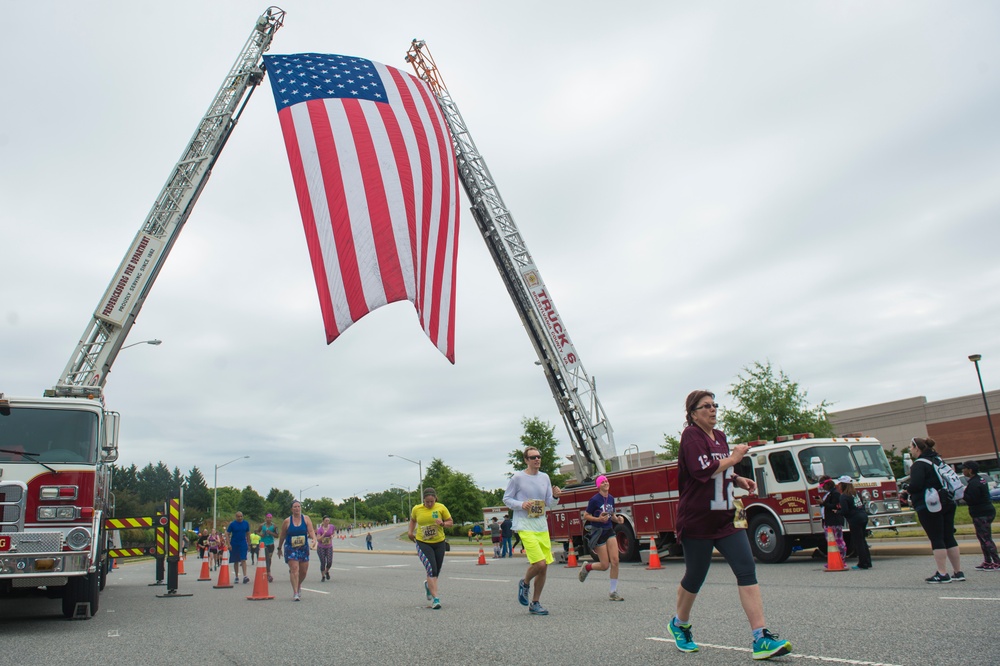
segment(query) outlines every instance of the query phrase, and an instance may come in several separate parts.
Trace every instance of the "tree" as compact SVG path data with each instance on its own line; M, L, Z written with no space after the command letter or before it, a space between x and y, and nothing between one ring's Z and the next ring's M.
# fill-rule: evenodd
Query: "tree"
M284 517L291 515L291 506L296 498L289 490L280 490L276 488L271 488L265 500L265 511L271 513L275 516Z
M213 496L211 490L207 487L207 483L198 467L193 467L190 471L187 477L187 488L185 492L185 503L188 507L205 512L211 511L212 506L212 500Z
M240 500L237 508L244 513L245 518L249 518L259 521L264 518L265 510L265 499L260 495L249 485L242 490Z
M542 456L540 471L549 475L552 485L561 486L569 479L569 475L558 473L560 459L556 450L558 445L554 433L555 427L537 417L529 418L525 417L521 421L524 431L520 438L522 444L521 448L510 451L508 458L508 462L516 472L526 469L526 464L523 457L524 450L529 447L537 448ZM508 473L509 478L514 473Z
M679 437L663 434L664 442L661 447L665 452L657 454L657 458L667 461L672 461L677 459L679 453L680 441Z
M721 410L719 423L731 442L745 442L760 439L772 440L779 435L810 432L819 437L833 437L834 431L827 418L827 407L832 405L825 400L811 407L807 401L807 394L779 368L777 377L769 360L765 365L755 361L752 366L742 368L744 374L737 375L738 380L727 393L738 403L738 408Z

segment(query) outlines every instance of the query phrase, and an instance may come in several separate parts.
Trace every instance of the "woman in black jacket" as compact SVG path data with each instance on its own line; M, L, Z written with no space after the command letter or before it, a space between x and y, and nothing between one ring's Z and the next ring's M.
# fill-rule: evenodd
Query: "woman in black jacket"
M915 438L911 440L910 453L913 462L910 469L909 500L916 512L921 525L930 540L936 567L935 575L925 579L927 583L947 583L967 580L961 570L959 549L955 536L954 520L956 505L943 490L943 484L934 466L940 459L935 449L935 441L929 438ZM940 498L940 508L933 512L934 506L928 507L925 493L928 488L935 488ZM949 576L946 565L950 562L955 573Z
M846 568L847 547L843 535L844 520L840 513L840 504L841 496L833 479L828 478L821 482L820 487L826 494L822 499L823 515L823 524L825 528L832 530L835 541L840 551L845 570ZM825 569L829 565L824 565Z
M851 568L857 570L863 570L872 568L870 550L866 538L868 519L867 511L858 497L851 478L845 476L839 478L837 487L840 493L840 513L847 522L851 536L851 541L858 558L858 564Z
M978 463L974 461L964 462L963 473L969 480L965 490L963 498L968 507L984 557L984 562L975 568L980 571L1000 571L1000 558L991 534L991 525L996 515L996 511L989 494L989 490L986 484L978 475L979 469Z

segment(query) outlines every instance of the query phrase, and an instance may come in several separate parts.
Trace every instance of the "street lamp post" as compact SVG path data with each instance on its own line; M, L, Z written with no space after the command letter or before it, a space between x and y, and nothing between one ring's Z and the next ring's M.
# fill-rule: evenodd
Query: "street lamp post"
M995 453L998 470L1000 472L1000 449L998 449L997 440L993 426L979 365L982 356L979 354L973 354L968 357L975 365L980 386L990 432Z
M419 473L419 489L420 495L419 500L422 501L423 499L423 485L422 464L422 460L415 461L405 457L397 455L392 454L388 454L388 457L396 457L418 465Z
M355 493L352 499L353 499L354 524L356 527L357 523L356 505L357 501L357 494ZM368 491L369 490L365 489L364 491L367 495Z
M391 484L390 488L391 487L406 491L407 503L407 519L412 511L412 502L411 498L409 494L412 491L407 487L401 486L397 484ZM402 510L402 497L401 499L401 512Z
M214 478L213 517L213 530L215 530L217 526L216 524L217 520L217 487L218 471L219 469L242 459L246 459L250 457L249 455L244 455L221 465L215 465Z
M155 346L162 344L162 340L156 339L151 339L137 342L126 345L121 347L119 351L135 346L143 344L147 344Z
M318 487L319 484L313 484L315 485L302 489L300 489L299 494L299 500L301 504L301 502L303 493L307 490L309 490L313 488Z

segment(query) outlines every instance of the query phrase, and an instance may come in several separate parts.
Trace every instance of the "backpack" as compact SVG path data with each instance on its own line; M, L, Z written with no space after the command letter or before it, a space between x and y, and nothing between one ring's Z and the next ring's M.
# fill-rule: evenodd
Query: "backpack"
M932 465L942 486L941 491L947 498L954 502L962 500L964 496L965 488L958 474L953 467L945 463L939 457L933 463L925 458L918 458L918 462L922 460Z

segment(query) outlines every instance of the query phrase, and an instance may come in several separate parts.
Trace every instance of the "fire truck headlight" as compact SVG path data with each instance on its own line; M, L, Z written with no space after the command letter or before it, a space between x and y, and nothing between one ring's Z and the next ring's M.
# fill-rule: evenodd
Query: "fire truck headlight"
M878 513L878 505L874 502L870 502L867 508L869 515L874 515Z
M74 520L77 516L77 509L73 506L43 506L38 508L38 520Z
M72 550L82 550L90 546L91 538L89 530L81 527L77 527L70 531L66 537L66 543Z
M863 490L861 493L862 500L866 502L870 502L872 499L871 493L867 490Z

